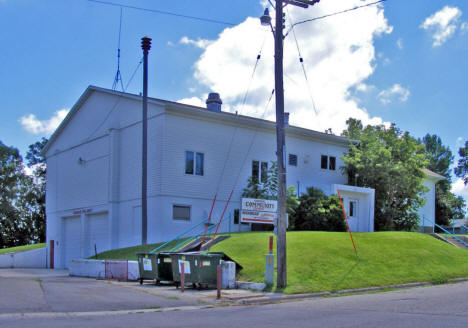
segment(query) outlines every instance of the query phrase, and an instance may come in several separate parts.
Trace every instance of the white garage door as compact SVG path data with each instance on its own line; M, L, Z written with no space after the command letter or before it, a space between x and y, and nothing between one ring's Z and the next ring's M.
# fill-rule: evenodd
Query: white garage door
M79 215L74 217L68 217L63 219L64 231L63 244L64 256L62 257L64 261L64 267L68 269L69 262L70 260L80 258L81 256L81 224Z
M108 221L108 212L90 215L89 215L88 219L89 227L89 248L90 252L89 256L95 256L95 244L96 246L96 250L98 254L104 251L109 250L109 244Z

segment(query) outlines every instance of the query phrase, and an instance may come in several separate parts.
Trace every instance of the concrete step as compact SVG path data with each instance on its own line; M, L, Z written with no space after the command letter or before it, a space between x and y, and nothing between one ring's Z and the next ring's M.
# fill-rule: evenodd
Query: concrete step
M459 248L468 250L468 247L463 244L453 237L449 235L448 234L446 238L445 235L446 234L440 234L432 233L431 236L448 243L454 246ZM462 240L467 242L468 244L468 238L464 237L461 237L457 236L457 238L462 239Z

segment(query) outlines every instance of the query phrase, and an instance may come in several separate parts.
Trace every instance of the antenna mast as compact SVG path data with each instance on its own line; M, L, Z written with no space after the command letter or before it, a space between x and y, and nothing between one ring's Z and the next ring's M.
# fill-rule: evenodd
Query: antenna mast
M120 48L121 38L122 18L122 7L120 7L120 17L119 26L118 45L118 51L117 60L118 58L117 65L117 70L112 87L112 90L116 90L119 84L123 93L125 90L124 88L120 70Z

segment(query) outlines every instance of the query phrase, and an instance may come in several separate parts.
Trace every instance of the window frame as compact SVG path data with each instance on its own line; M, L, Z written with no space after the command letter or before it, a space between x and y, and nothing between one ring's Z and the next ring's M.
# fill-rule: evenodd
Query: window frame
M288 156L288 165L291 166L297 167L298 165L298 155L296 154L289 153ZM290 164L292 163L291 159L294 158L295 158L295 164Z
M205 176L204 163L205 165L205 153L200 151L185 150L184 167L184 171L185 175L196 176L201 176L199 177ZM191 170L188 171L187 161L188 157L187 156L190 152L192 155L192 166ZM199 155L201 155L201 174L197 174L197 170L199 162Z
M178 222L191 222L192 206L187 204L179 204L173 203L172 206L172 220ZM188 208L189 212L188 215L189 213L188 219L176 218L175 219L174 211L175 207L181 207Z
M320 166L322 170L336 171L337 158L336 156L328 155L323 155L322 153L320 161ZM333 162L333 167L332 165Z
M264 161L258 160L253 159L252 162L251 171L251 175L254 180L255 184L262 184L267 182L268 176L268 170L269 168L268 161ZM254 172L254 163L257 163L257 168Z

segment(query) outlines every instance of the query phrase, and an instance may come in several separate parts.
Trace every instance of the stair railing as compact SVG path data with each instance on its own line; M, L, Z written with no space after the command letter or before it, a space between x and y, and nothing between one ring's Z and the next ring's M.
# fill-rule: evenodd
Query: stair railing
M445 234L445 239L447 242L447 235L449 235L456 240L465 246L468 247L468 243L463 240L459 238L454 234L450 232L441 226L432 221L428 219L423 216L423 222L427 220L430 223L442 230Z

